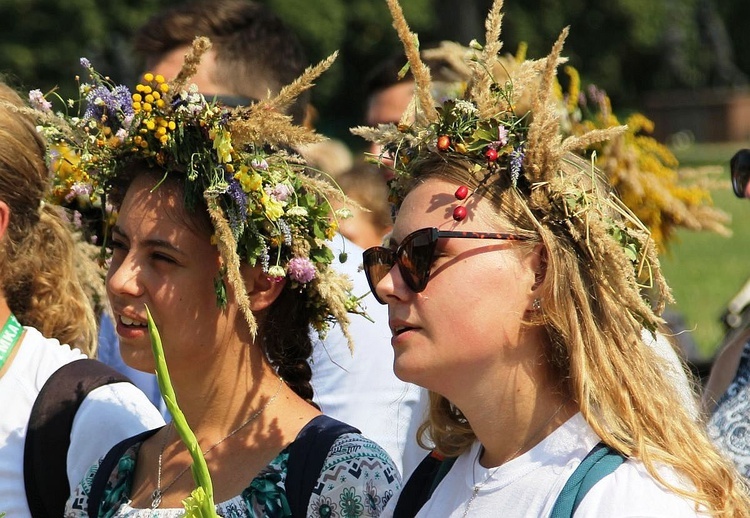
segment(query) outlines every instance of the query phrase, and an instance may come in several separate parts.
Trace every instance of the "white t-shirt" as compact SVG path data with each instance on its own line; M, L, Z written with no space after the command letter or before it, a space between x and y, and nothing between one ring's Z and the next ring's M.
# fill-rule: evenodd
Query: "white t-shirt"
M396 464L405 480L428 452L417 445L416 438L417 429L425 416L427 401L427 391L415 385L398 380L393 371L394 352L390 344L391 334L388 324L387 307L378 303L372 295L364 273L360 270L363 249L338 234L330 244L336 258L333 265L337 271L350 275L354 285L353 293L358 296L368 293L363 303L372 322L359 315L350 314L350 330L355 348L351 354L347 342L338 325L332 328L322 343L314 335L312 362L314 398L324 413L358 428L364 435L384 448ZM338 257L343 250L348 254L348 260L341 264Z
M548 517L564 485L583 459L600 440L579 412L531 450L497 468L485 469L477 461L481 445L477 441L469 451L460 456L436 489L431 498L417 514L417 518L436 517L463 517L469 504L468 517L477 518ZM638 460L629 459L595 485L583 499L575 514L575 518L656 517L660 518L702 516L695 511L693 502L671 492L656 481ZM665 468L660 473L672 484L679 480L673 471ZM391 502L384 516L391 516L395 502ZM470 502L475 485L479 485L477 496Z
M30 517L23 478L23 453L28 422L33 404L46 380L62 365L85 358L81 352L66 345L60 345L57 340L44 338L35 328L25 327L25 335L19 344L17 353L5 374L0 379L0 398L2 402L2 415L0 419L0 513L6 513L9 518ZM70 446L67 457L69 482L71 489L78 485L88 468L92 465L114 445L125 438L164 424L160 414L140 390L128 383L115 383L98 388L90 392L79 408L73 423Z
M644 329L641 334L642 339L645 344L653 348L655 352L665 360L667 364L664 374L672 383L683 405L691 417L697 419L699 415L699 408L697 396L693 389L682 361L675 350L665 336L658 332L655 337L648 331Z

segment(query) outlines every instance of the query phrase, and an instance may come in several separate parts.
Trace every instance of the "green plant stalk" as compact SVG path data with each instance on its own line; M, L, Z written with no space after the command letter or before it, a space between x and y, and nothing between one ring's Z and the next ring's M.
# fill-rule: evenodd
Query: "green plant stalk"
M218 518L215 508L212 482L205 458L196 437L190 428L182 411L179 407L169 374L158 329L147 306L146 307L149 334L156 365L156 374L160 390L173 421L175 427L182 441L186 446L193 460L191 467L192 475L197 487L188 498L183 501L187 518Z

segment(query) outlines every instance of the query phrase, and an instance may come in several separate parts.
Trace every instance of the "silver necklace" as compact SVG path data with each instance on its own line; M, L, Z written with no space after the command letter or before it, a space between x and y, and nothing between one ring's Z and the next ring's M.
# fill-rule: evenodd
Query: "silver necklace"
M535 433L528 439L514 452L499 465L490 470L482 482L476 483L475 476L474 463L478 464L484 448L480 445L474 462L472 465L472 482L473 486L472 493L466 505L462 518L466 518L473 502L476 498L480 489L491 479L500 467L512 460L529 444L537 438L559 413L568 401L566 398L555 411Z
M163 454L172 432L174 422L170 422L167 426L169 427L159 453L158 459L157 486L151 495L151 509L157 509L161 503L163 495L186 473L190 467L192 463L188 464L172 481L163 488L161 487L162 469ZM283 379L279 376L279 384L275 392L262 407L252 414L242 423L217 442L212 445L203 452L204 456L228 439L234 435L260 415L277 397L283 384Z

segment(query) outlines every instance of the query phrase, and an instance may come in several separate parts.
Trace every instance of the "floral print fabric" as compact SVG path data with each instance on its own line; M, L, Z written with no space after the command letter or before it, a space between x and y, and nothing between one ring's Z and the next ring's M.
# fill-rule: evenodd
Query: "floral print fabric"
M716 445L726 453L746 479L750 480L750 340L744 346L736 375L724 394L719 401L715 411L708 424L709 435Z
M336 518L379 517L386 505L401 489L400 475L389 456L380 446L358 434L349 433L341 436L334 443L325 461L307 507L307 517ZM286 448L256 476L242 493L227 501L217 504L217 514L227 518L260 517L286 518L292 516L286 495L285 484L289 452ZM183 509L133 509L129 497L140 442L126 451L108 480L99 516L106 518L115 517L144 518L148 517L175 518L184 515ZM88 495L98 466L92 466L85 478L74 491L66 506L66 518L82 518L87 516Z

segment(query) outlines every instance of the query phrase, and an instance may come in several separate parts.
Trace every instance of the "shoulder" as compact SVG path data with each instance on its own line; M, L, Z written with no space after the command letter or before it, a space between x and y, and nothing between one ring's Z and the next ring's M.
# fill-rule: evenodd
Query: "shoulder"
M119 505L121 499L127 497L126 493L129 489L130 480L134 472L137 453L143 441L139 441L129 446L115 463L112 471L109 475L103 488L103 493L99 494L100 501L111 507ZM88 468L78 484L72 487L71 494L66 504L65 514L66 518L81 518L88 517L89 498L92 492L92 486L97 474L102 466L103 457Z
M347 463L353 460L364 459L372 459L371 464L375 462L380 464L386 469L396 469L390 456L380 445L358 433L345 433L338 437L331 447L325 462L324 467L337 465L343 463Z
M39 331L32 327L25 327L25 332L18 355L12 365L13 369L22 369L25 373L24 378L31 380L39 390L53 373L63 365L86 357L82 352L67 345L60 344L58 340L44 337Z
M695 503L686 497L677 494L659 482L648 472L643 464L637 460L629 459L620 466L611 474L605 477L592 488L582 501L575 515L578 518L607 516L611 518L622 517L676 517L703 516L695 508ZM669 484L684 488L688 487L673 470L664 467L659 473Z
M401 479L398 471L391 458L381 446L357 433L347 433L338 437L332 446L325 461L318 480L317 489L311 496L307 515L323 516L327 509L333 511L337 508L340 516L361 516L376 517L380 515L387 504L401 490Z
M139 389L130 383L118 382L99 387L91 391L83 401L74 418L68 455L68 470L69 480L74 484L80 481L87 469L113 446L122 440L147 430L162 426L164 421L160 413Z

